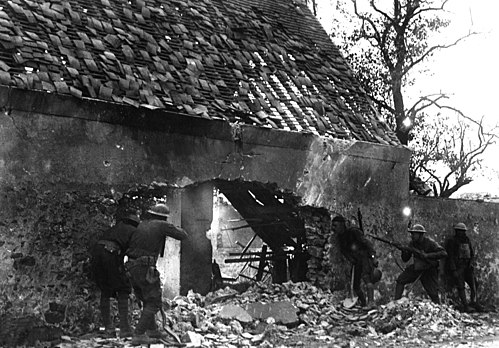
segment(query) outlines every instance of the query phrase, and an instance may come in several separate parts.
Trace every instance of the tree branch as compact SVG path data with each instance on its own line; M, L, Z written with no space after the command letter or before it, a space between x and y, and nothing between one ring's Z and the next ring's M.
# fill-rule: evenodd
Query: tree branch
M444 45L445 44L440 45L436 45L431 47L424 53L418 58L407 65L407 66L404 70L403 74L406 75L413 67L421 62L431 55L434 51L449 48L455 46L460 42L474 35L478 35L480 33L475 32L471 32L464 36L457 39L457 40L450 44Z
M449 0L444 0L440 7L432 7L422 8L418 11L414 13L414 16L416 16L424 12L435 11L443 11L445 6L448 1Z

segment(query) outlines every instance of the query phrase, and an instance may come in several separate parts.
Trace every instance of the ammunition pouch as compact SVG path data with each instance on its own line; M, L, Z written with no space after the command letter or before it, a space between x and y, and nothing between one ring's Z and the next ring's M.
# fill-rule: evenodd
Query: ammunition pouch
M146 273L146 277L145 278L148 283L152 284L157 281L158 278L156 274L157 270L156 270L155 266L149 266Z
M147 282L151 284L155 282L159 279L159 273L156 268L156 264L157 258L153 256L142 256L135 258L129 256L129 260L126 262L125 266L129 274L129 270L135 267L140 266L146 266L147 268L145 278Z
M129 268L142 265L143 266L150 266L155 267L157 259L156 257L152 256L142 256L138 257L128 256L128 261L127 263Z
M115 253L119 254L121 249L118 243L114 241L106 240L100 240L96 243L99 245L102 245L105 250L111 253Z

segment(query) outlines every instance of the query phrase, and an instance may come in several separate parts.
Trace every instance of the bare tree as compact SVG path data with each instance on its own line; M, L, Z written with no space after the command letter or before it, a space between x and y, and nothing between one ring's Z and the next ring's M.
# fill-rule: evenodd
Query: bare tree
M410 172L413 189L419 190L418 194L428 194L431 189L434 196L449 197L462 187L472 182L474 172L481 169L484 151L497 140L497 126L486 129L483 118L477 121L463 114L460 110L436 103L432 103L440 110L436 117L428 118L423 115L417 120L414 130L414 136L411 144L413 151ZM415 184L419 181L419 185Z
M419 100L412 106L407 108L405 104L405 89L414 82L414 77L410 74L437 51L454 46L466 38L477 33L471 32L448 43L430 44L430 36L448 25L445 7L447 0L393 0L388 8L378 5L381 1L369 0L369 5L367 9L359 9L361 4L366 5L365 1L350 0L338 2L338 10L344 14L349 13L347 9L349 4L353 7L353 16L349 20L357 20L359 24L353 31L336 30L332 35L340 37L344 54L369 94L387 120L392 126L402 144L408 144L410 138L409 133L420 111L431 105L434 100L439 100L440 96L427 96ZM337 28L342 28L338 22Z
M408 108L406 99L415 80L427 72L431 56L440 50L454 46L477 33L470 30L465 34L445 43L435 43L434 35L450 24L445 7L449 0L394 0L390 2L382 1L338 0L335 11L343 16L336 16L332 35L361 83L376 105L381 114L396 133L402 144L411 145L414 149L410 171L410 187L417 193L422 195L431 194L443 197L448 197L473 180L472 176L480 168L484 151L496 140L493 131L486 131L482 119L475 121L451 105L449 96L444 93L430 94L411 98L415 101Z

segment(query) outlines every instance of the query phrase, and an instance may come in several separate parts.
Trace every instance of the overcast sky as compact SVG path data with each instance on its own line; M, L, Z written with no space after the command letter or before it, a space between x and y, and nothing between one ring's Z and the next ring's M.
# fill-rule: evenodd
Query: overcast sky
M490 126L499 124L497 101L499 100L497 84L499 80L498 48L499 42L499 26L497 17L499 12L499 1L481 0L450 0L448 9L453 13L451 25L442 33L450 39L457 35L467 33L470 28L481 33L454 47L442 51L435 56L435 61L432 69L434 73L426 82L435 86L441 86L443 92L455 94L452 102L468 115L472 116L478 119L483 115ZM499 150L499 143L487 150L484 163L489 169L481 178L477 178L473 183L462 188L458 193L471 192L488 192L499 195L499 162L497 154Z

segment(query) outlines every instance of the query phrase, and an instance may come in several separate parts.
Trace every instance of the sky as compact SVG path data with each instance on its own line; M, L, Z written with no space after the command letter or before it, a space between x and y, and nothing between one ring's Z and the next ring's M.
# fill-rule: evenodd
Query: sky
M498 56L499 50L499 25L497 21L497 15L499 11L499 2L487 0L449 0L448 9L451 13L451 24L442 34L443 38L452 41L455 37L464 35L470 30L481 33L453 47L441 51L435 55L432 65L433 76L425 76L422 87L435 86L435 93L440 91L452 94L451 102L468 115L478 119L483 116L486 124L491 127L499 123L499 111L497 107L499 72ZM476 192L488 192L494 195L499 195L499 162L496 157L499 150L499 144L495 144L488 149L484 157L485 168L482 175L475 178L474 182L460 189L457 193Z
M499 99L499 89L497 85L499 78L499 24L497 18L499 11L499 0L449 0L445 7L448 12L448 17L451 21L450 25L439 34L440 42L449 43L471 31L479 32L479 35L475 35L453 47L441 51L435 54L430 64L431 73L425 73L418 79L415 87L422 91L421 96L440 92L451 95L449 103L475 119L484 118L484 122L490 127L499 123L499 109L496 104ZM499 151L499 144L495 144L488 149L484 156L484 162L485 168L480 176L475 177L474 182L460 189L457 194L472 192L486 192L499 196L499 162L496 158ZM328 24L331 20L331 5L325 4L334 4L337 0L323 0L318 3L324 5L319 10L319 15L322 25L328 30Z

